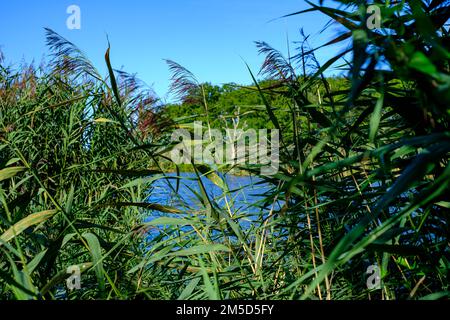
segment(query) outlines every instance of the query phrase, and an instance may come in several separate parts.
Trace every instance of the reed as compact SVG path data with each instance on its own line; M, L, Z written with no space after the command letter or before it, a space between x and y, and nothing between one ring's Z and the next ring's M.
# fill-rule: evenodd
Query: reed
M179 118L173 117L173 106L165 106L135 77L113 68L108 48L104 57L109 73L104 78L76 46L47 28L47 42L52 51L51 62L42 67L24 66L15 71L0 60L0 299L304 299L337 300L345 299L437 299L449 297L449 263L450 101L448 3L440 0L395 2L380 1L382 29L370 29L367 25L367 1L341 1L330 7L310 1L310 11L326 15L344 30L323 47L347 43L346 48L321 66L304 33L298 50L287 57L264 41L255 44L265 60L258 76L249 69L252 86L240 87L255 103L222 115L224 120L239 117L236 126L259 122L282 131L279 174L262 177L257 167L242 165L235 168L260 179L270 188L262 194L264 199L243 208L234 198L248 189L233 190L226 177L231 168L196 165L175 166L166 155L171 146L170 132L204 113L210 130L227 100L208 94L214 88L198 81L192 73L176 63L168 60L174 83L173 88L182 101L177 105ZM152 203L149 199L159 181L173 181L171 203ZM82 273L82 289L70 291L66 288L67 268L78 265ZM367 287L368 267L378 265L381 277L381 289ZM188 180L193 183L190 202L178 190ZM346 76L337 80L326 76L337 63ZM214 197L208 189L213 184L222 191ZM226 88L219 96L231 95L234 89ZM186 169L193 173L188 178L180 173ZM193 109L200 113L186 118Z

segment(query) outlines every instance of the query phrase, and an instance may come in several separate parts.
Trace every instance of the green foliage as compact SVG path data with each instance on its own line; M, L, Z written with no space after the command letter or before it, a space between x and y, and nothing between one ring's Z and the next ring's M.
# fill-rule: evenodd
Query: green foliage
M266 58L259 74L266 79L259 82L251 71L248 78L255 82L247 86L228 84L219 86L198 82L192 73L172 61L168 61L180 103L164 106L133 77L113 69L108 50L105 57L109 77L103 79L77 47L48 29L48 43L54 54L51 64L40 70L27 66L16 72L1 64L0 77L0 297L4 299L360 299L448 299L449 270L450 96L448 18L449 7L446 1L378 2L382 15L382 29L367 28L367 1L341 1L332 7L310 2L310 11L323 14L342 27L344 31L322 47L339 43L346 48L321 66L305 34L295 55L287 58L266 43L256 43L260 53ZM280 172L274 176L261 176L253 166L238 167L257 176L270 186L262 201L250 204L252 211L237 204L222 169L197 166L175 167L177 175L167 175L164 168L174 169L166 156L171 130L196 120L203 121L205 126L220 128L236 125L242 128L281 128L282 137ZM162 179L175 182L170 204L147 201L155 182ZM82 290L70 292L64 286L69 266L79 266L82 276ZM376 264L381 269L381 290L367 288L367 267ZM328 78L324 75L339 62L347 77ZM179 191L180 182L196 182L189 186L190 202ZM213 197L205 185L206 178L222 192ZM195 173L188 178L179 175L184 168Z
M113 89L96 74L95 70L74 46L48 29L47 34L49 44L54 45L54 56L51 64L40 70L30 67L19 73L2 66L0 74L0 244L0 268L2 273L10 274L10 278L0 280L0 296L5 299L39 298L50 299L62 295L73 298L133 298L137 296L135 283L125 273L144 252L133 230L140 224L145 213L132 206L122 206L120 202L145 203L146 191L143 186L120 188L133 179L125 174L133 169L135 175L142 171L144 176L152 169L158 172L157 163L151 157L155 152L149 147L133 150L138 145L143 145L152 137L142 138L142 127L133 112L146 110L157 113L155 105L144 105L143 101L148 99L145 91L129 92L130 84L122 80L112 81ZM83 290L70 293L63 289L69 274L65 270L74 265L90 266L83 273ZM105 61L110 66L108 54ZM137 104L142 109L135 111Z

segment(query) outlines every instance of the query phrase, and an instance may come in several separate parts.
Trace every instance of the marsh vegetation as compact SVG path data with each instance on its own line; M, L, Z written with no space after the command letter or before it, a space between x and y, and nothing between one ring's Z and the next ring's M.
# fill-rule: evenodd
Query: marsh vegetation
M367 28L366 1L340 1L333 7L311 3L309 10L327 16L344 30L323 46L341 43L344 49L320 65L304 33L289 57L264 42L256 43L257 51L266 58L259 74L249 68L249 84L216 86L200 82L184 67L168 60L179 103L164 105L136 77L115 69L107 48L105 56L108 76L102 76L78 47L48 28L46 35L51 54L47 65L10 68L0 59L0 268L0 299L436 299L449 297L450 94L448 17L450 12L448 1L380 1L382 29ZM170 132L197 120L217 129L232 126L280 129L280 172L271 176L260 175L257 166L174 165L166 155L172 146ZM83 288L71 291L66 288L67 267L80 266ZM368 289L366 270L372 265L379 266L381 289ZM246 173L250 186L231 185L229 174ZM165 202L153 196L162 183L168 195ZM330 77L328 70L338 67L344 76ZM242 203L252 192L258 196Z

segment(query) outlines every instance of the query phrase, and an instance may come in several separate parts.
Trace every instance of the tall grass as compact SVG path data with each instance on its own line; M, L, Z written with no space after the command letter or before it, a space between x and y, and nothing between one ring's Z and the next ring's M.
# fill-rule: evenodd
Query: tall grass
M246 209L235 203L234 195L245 190L231 190L223 168L191 165L197 187L189 189L194 200L186 201L178 191L185 178L179 171L169 176L166 172L171 131L180 125L176 119L167 119L159 100L133 76L113 69L107 49L105 59L109 76L102 77L80 50L51 30L47 30L47 41L53 53L51 64L40 68L28 67L15 71L1 64L0 79L0 293L2 299L408 299L437 299L449 296L449 198L450 166L449 101L448 4L444 1L411 1L395 4L380 2L383 29L367 29L366 1L335 1L334 7L327 7L321 2L307 10L326 15L345 30L324 47L346 42L348 48L320 66L305 34L295 55L286 57L266 43L258 41L257 48L266 58L259 74L272 80L269 87L261 86L252 70L248 77L256 82L250 90L259 92L271 127L282 129L281 170L276 176L260 176L270 187L263 200ZM203 85L186 69L170 61L175 90L182 99L194 98L208 116L210 109ZM172 205L150 202L152 190L157 180L176 181L168 185L173 191ZM83 272L81 290L68 291L65 286L67 268L77 264ZM338 63L347 74L345 87L337 89L330 85L326 73ZM367 267L376 264L380 269L382 281L380 290L367 288ZM280 97L284 107L270 106L268 96ZM221 189L221 195L213 197L207 188L212 183ZM258 167L240 166L241 170L259 175Z

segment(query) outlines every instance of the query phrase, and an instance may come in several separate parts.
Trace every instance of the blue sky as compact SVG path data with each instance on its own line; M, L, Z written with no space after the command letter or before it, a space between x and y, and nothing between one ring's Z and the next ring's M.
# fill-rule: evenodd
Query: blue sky
M302 0L167 0L163 1L147 0L108 1L104 0L57 0L23 1L17 0L2 2L2 17L0 21L0 46L8 62L16 65L24 60L28 62L34 59L38 63L48 51L45 45L44 27L49 27L81 48L101 72L106 73L103 59L107 44L107 34L111 43L111 57L114 68L137 74L140 78L153 88L160 97L165 98L169 85L170 74L163 59L171 59L191 70L200 81L206 81L218 84L229 82L248 84L252 82L242 60L243 58L256 73L263 59L257 52L253 41L262 40L285 52L287 47L287 35L291 41L299 40L299 29L303 27L306 33L311 35L313 45L318 45L331 38L337 29L332 27L324 34L318 34L328 21L322 14L310 13L285 19L270 21L276 18L307 8L307 4ZM69 15L65 12L70 5L78 5L81 10L81 30L69 30L66 26L66 21ZM323 62L334 55L330 49L318 52L319 59Z

